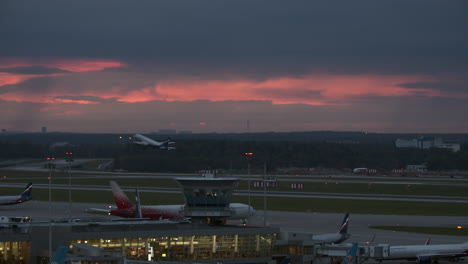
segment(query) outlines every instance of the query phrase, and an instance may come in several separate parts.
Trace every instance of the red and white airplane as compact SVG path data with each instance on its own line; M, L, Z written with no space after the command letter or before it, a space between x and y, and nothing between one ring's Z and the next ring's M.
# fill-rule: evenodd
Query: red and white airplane
M140 207L138 190L136 196L136 204L132 203L125 193L121 189L115 181L110 182L112 189L113 197L117 207L111 207L108 209L88 208L86 212L95 213L105 213L109 215L127 218L146 218L154 220L186 220L183 214L184 209L184 205L153 205L148 206L142 205ZM248 205L240 203L230 203L229 209L231 210L231 217L228 219L237 219L244 220L255 214L254 208ZM226 221L223 218L223 221L218 221L217 223L222 224Z

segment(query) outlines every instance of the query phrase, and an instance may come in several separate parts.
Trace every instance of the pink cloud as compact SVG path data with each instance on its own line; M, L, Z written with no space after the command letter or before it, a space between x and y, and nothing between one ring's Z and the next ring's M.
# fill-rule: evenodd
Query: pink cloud
M268 79L264 81L240 80L221 81L217 80L191 81L169 81L161 82L154 86L132 91L125 94L114 94L106 96L120 98L119 101L132 103L156 100L179 101L207 100L214 101L241 100L268 100L275 104L293 104L326 105L338 100L371 96L392 97L402 96L445 97L459 97L460 94L444 92L428 89L403 88L399 84L422 81L429 82L434 80L427 76L355 75L313 75L300 78L285 77ZM303 94L310 94L308 97Z
M31 58L0 58L0 68L10 68L21 67L40 66L50 68L55 68L68 71L75 72L97 71L102 70L107 68L122 67L126 66L126 64L115 60L99 59L77 58L50 58L35 57Z
M465 92L449 92L425 88L412 88L404 87L400 84L422 82L426 83L439 82L430 76L410 75L310 75L299 78L285 77L272 78L260 81L245 79L209 80L192 80L184 79L162 80L157 81L155 85L132 89L132 85L138 86L144 83L154 83L152 76L127 74L123 76L119 73L103 73L97 72L90 75L86 73L73 75L72 78L62 78L56 82L47 90L47 94L31 95L26 92L16 91L0 94L0 99L19 102L24 101L51 104L73 103L78 104L99 104L95 101L88 101L84 99L70 99L74 96L78 98L83 98L87 96L108 99L114 99L126 103L135 103L159 100L164 101L194 101L198 100L219 101L268 101L274 104L292 104L323 105L346 104L356 99L370 97L444 97L451 98L468 97ZM76 60L75 70L99 69L115 64L103 62L91 67L91 62ZM10 82L20 81L16 75ZM56 99L67 95L69 99ZM80 78L87 78L82 83ZM57 63L61 68L67 67ZM78 82L81 86L75 86Z
M1 72L1 69L23 67L28 67L39 66L49 68L53 68L73 72L80 72L99 71L107 68L122 67L126 66L124 63L112 60L92 59L76 58L65 59L43 58L0 58L0 86L20 83L32 78L47 76L62 76L68 73L30 74L22 74Z

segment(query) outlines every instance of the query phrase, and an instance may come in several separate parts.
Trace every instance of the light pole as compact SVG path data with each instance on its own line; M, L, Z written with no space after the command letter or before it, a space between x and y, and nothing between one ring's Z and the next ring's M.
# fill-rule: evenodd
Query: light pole
M267 218L266 207L267 202L266 191L267 180L266 171L266 163L264 163L264 174L263 179L264 195L264 227L266 227L266 216Z
M55 167L55 164L52 162L56 159L53 157L48 157L46 158L47 162L47 165L46 165L49 171L49 175L48 179L49 185L49 230L49 259L52 259L52 226L51 228L52 222L52 200L51 185L52 175L52 171Z
M68 212L69 216L69 221L71 224L71 218L72 204L71 185L71 162L73 162L73 152L66 152L66 161L68 164L68 177L69 201L69 208Z
M251 202L250 185L251 185L250 180L250 161L249 157L253 156L253 152L248 152L244 153L246 157L247 162L247 166L248 182L248 215L250 215Z

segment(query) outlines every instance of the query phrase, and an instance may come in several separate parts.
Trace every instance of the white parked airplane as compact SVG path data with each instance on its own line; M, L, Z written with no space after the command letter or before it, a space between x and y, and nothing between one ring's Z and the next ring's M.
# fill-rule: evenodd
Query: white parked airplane
M26 187L20 195L12 196L0 196L0 205L9 205L21 203L28 201L32 199L32 183L28 183Z
M458 244L450 244L428 245L417 245L395 246L390 246L389 257L381 260L416 260L420 263L433 263L439 259L458 260L464 257L468 257L468 242Z
M140 141L135 141L134 143L141 146L157 148L165 150L174 150L177 148L174 146L172 146L176 143L169 138L164 141L161 142L153 140L140 134L136 134L132 137Z
M113 207L108 209L89 208L86 211L90 213L105 213L109 215L117 216L127 218L146 218L156 220L184 220L185 218L183 214L184 205L154 205L152 206L140 205L138 191L136 193L136 197L137 201L134 205L127 196L121 189L115 181L110 182L112 189L113 197L118 208ZM255 209L248 205L240 203L230 203L229 208L232 214L228 219L237 219L244 220L255 214ZM226 219L221 219L213 224L224 224Z
M333 243L334 244L338 244L344 241L350 237L350 234L347 233L349 224L349 213L346 213L342 223L338 232L336 233L332 233L316 235L312 235L312 240L317 241L317 243L324 244L329 244Z

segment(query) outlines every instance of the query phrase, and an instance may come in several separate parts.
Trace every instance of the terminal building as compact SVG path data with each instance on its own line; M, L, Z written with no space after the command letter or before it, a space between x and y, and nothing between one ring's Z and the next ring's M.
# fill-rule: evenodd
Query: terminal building
M221 226L212 226L204 224L178 223L159 221L120 221L116 222L43 223L23 225L0 229L0 263L17 264L43 264L49 262L49 244L52 252L59 246L69 246L74 254L68 257L68 263L79 261L83 264L88 263L122 263L122 259L145 261L188 263L198 262L203 263L213 263L221 261L225 263L268 263L271 259L272 254L279 228L267 227ZM100 250L94 251L81 245L87 245ZM80 254L79 249L84 250L87 254ZM95 261L103 257L103 261Z
M58 247L65 246L70 248L65 263L95 264L180 263L266 263L270 264L279 263L286 258L290 259L290 263L310 263L323 257L344 257L350 246L345 244L340 246L318 245L317 241L313 241L310 234L289 233L277 227L258 227L241 224L225 226L222 220L244 212L237 212L230 204L233 189L239 183L237 178L213 178L206 175L201 178L176 178L185 196L184 216L191 218L190 222L177 222L166 220L152 221L144 219L130 219L114 221L109 219L97 221L66 221L7 223L0 225L0 264L48 264L50 257Z
M68 263L80 261L81 264L92 263L123 263L121 260L166 262L179 263L216 263L222 260L223 263L268 263L271 259L279 228L270 227L230 226L223 225L226 219L243 212L238 212L239 207L230 207L233 189L238 186L238 178L217 178L204 175L206 177L192 178L178 178L177 180L183 191L185 198L184 216L191 219L190 223L185 223L165 221L150 221L142 219L130 219L118 221L66 222L29 223L13 224L0 229L0 264L6 263L10 264L23 263L39 264L48 263L52 251L60 246L69 246L72 253L68 258ZM251 207L244 205L247 209Z

